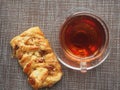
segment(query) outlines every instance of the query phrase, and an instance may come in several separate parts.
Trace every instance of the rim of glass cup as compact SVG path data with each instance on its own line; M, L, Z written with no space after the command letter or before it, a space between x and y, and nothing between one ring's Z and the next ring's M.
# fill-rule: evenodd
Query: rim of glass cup
M98 55L94 55L87 57L79 57L72 54L67 50L66 50L64 46L62 46L64 52L67 52L65 53L71 56L71 58L74 58L76 62L77 61L84 60L84 62L88 62L94 60L95 60L101 56L105 51L103 50L106 50L107 45L108 47L109 38L108 29L106 25L102 19L97 16L90 13L87 13L83 12L85 13L77 12L75 13L74 13L68 17L68 18L63 24L63 25L60 30L62 30L63 27L65 22L73 17L79 16L82 15L91 16L89 17L95 18L99 23L100 21L100 25L101 23L105 31L105 35L106 33L105 38L106 38L104 46L101 48L101 53L97 54ZM61 33L59 33L60 38L61 37ZM103 24L104 24L104 25L103 26ZM61 45L62 45L62 44L61 43Z
M59 18L55 21L55 25L57 21L58 22L61 18L65 19L61 22L60 21L61 25L59 28L56 29L59 29L59 34L61 30L61 28L62 26L67 19L68 18L74 15L80 14L84 15L88 15L96 19L97 20L98 20L105 30L105 34L108 34L107 37L105 36L107 39L107 41L105 41L105 44L103 48L105 48L101 50L105 50L104 49L106 50L102 53L101 54L103 55L101 59L100 57L101 61L96 64L96 65L88 67L85 69L89 70L98 66L104 62L108 56L110 52L111 48L110 47L111 44L109 43L111 43L110 38L111 38L110 31L110 27L109 29L108 24L105 18L104 18L99 14L95 11L87 8L81 7L76 7L78 8L73 8L67 11L66 13L62 14L64 16L57 17ZM76 70L81 70L80 66L78 69L78 67L74 67L64 62L59 56L60 55L57 55L55 50L54 50L56 55L58 59L61 63L69 68ZM99 57L98 56L94 58L92 56L93 59L98 59ZM85 57L87 58L83 58L86 59L90 59L91 57ZM78 58L79 59L83 59L81 58L76 57L76 60Z

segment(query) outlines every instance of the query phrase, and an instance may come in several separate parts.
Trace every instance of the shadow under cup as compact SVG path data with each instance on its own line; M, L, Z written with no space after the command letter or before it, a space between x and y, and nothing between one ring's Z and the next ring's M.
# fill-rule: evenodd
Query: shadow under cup
M109 47L109 30L107 25L104 20L103 20L97 15L93 13L89 12L84 12L76 11L71 13L65 17L65 16L60 19L62 20L58 20L56 24L60 23L59 24L57 27L60 30L58 34L57 33L59 40L57 41L59 45L59 46L55 51L60 62L66 66L70 68L75 70L79 70L82 72L86 72L86 71L95 67L99 65L106 59L109 54L109 50L111 50L107 47Z

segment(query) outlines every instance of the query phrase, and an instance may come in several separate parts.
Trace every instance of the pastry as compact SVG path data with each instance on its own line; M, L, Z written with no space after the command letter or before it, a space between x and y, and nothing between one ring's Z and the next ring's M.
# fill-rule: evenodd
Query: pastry
M60 80L62 76L62 73L61 66L58 61L48 41L45 37L43 33L40 29L39 27L33 27L25 31L21 34L13 38L10 42L11 45L13 50L13 56L17 58L20 65L23 69L23 72L27 74L28 78L28 81L34 89L36 89L46 87L50 87Z

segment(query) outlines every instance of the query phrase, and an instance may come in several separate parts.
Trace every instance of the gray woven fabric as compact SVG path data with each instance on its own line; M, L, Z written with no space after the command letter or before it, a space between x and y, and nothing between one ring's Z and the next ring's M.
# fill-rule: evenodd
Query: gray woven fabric
M105 17L108 22L111 29L112 36L113 42L111 48L112 46L112 50L110 54L110 55L105 62L96 68L89 71L85 74L81 74L79 71L75 71L67 68L64 66L62 66L64 74L63 79L51 88L45 88L41 90L120 90L120 1L118 0L0 0L0 90L32 90L31 86L27 83L27 78L25 74L23 72L16 59L12 59L11 56L11 48L9 44L10 40L15 36L19 34L25 30L26 29L33 26L40 26L45 34L47 38L51 38L51 31L53 31L52 27L53 23L61 14L65 12L71 8L78 7L84 7L96 10L99 13L104 17Z

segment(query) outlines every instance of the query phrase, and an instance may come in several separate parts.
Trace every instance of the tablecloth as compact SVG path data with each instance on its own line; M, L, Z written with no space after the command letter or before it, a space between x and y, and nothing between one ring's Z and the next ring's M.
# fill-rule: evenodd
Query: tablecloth
M72 70L62 65L63 70L64 74L62 80L50 88L45 88L40 90L120 90L120 0L0 0L0 90L33 90L31 86L27 83L27 77L23 72L16 59L12 58L12 51L9 43L12 38L17 35L21 33L25 30L31 27L36 26L40 26L43 31L48 39L52 38L51 37L51 31L53 31L52 27L55 20L65 12L72 8L79 7L83 7L95 10L97 12L104 17L107 21L109 25L110 30L112 39L111 52L109 56L105 61L104 63L97 67L91 70L84 74L80 73L80 71L78 71Z

